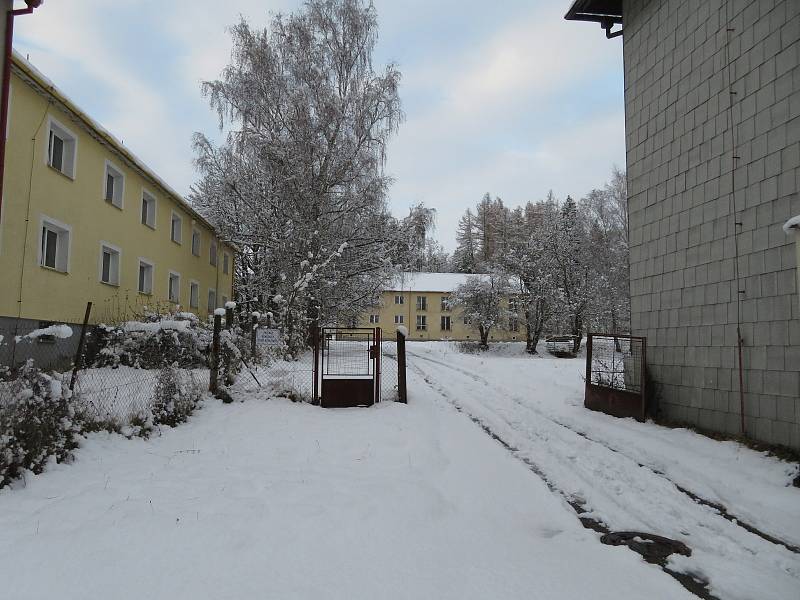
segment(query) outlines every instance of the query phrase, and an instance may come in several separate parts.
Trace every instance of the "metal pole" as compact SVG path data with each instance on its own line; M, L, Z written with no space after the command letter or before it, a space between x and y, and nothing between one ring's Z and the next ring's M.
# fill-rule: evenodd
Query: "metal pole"
M218 390L219 362L221 322L221 316L218 314L214 314L214 323L212 349L212 356L210 374L210 381L209 390L212 394L216 394Z
M251 317L251 355L255 361L256 351L256 332L258 325L258 318L254 313Z
M399 330L396 337L397 341L398 378L398 391L399 401L403 403L407 403L406 361L405 341L405 337Z
M312 394L313 404L319 404L319 363L320 341L320 334L319 329L315 324L312 328L313 362L313 392Z
M74 387L76 382L77 374L80 369L83 365L83 350L87 326L92 306L92 301L86 303L87 304L77 350L74 362L73 370L70 383L70 390L74 392Z

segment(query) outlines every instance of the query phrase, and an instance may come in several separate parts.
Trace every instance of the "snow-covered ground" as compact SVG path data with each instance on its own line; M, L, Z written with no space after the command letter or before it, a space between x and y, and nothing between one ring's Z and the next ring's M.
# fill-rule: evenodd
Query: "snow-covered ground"
M709 580L711 591L720 598L794 598L800 586L799 554L746 530L678 490L677 485L725 507L732 515L790 544L800 544L800 490L787 487L793 467L731 443L715 442L689 432L612 418L582 409L582 359L529 358L515 345L496 346L494 354L460 355L450 343L409 343L409 406L385 402L370 409L327 410L270 397L272 386L259 387L245 372L234 393L241 401L227 406L210 399L186 424L147 441L100 433L86 439L71 465L50 465L45 473L0 494L0 597L25 599L166 598L407 598L676 599L693 597L677 581L627 548L602 545L598 534L582 526L566 499L583 501L584 509L614 530L632 529L680 539L693 549L691 558L672 559L671 567ZM463 414L467 414L515 449L511 453ZM536 466L555 492L520 458Z
M422 384L476 420L516 450L515 454L533 464L565 497L583 504L584 510L614 531L631 530L658 534L684 542L694 551L690 558L673 555L669 567L708 581L711 592L721 598L796 598L800 587L800 490L790 486L797 467L731 442L718 442L684 429L671 429L588 411L582 407L584 360L525 356L522 344L507 344L492 352L478 355L458 353L454 344L409 344L409 364L416 375L415 386ZM757 529L773 542L747 529ZM729 516L720 515L722 506Z

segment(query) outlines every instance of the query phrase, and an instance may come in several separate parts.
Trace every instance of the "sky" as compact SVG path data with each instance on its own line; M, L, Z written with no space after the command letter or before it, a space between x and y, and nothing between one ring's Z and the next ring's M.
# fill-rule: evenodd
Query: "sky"
M511 207L543 198L551 188L558 198L579 197L608 181L612 167L625 165L622 53L621 38L607 40L598 24L563 21L571 0L507 0L491 3L475 0L374 0L381 28L373 62L378 66L395 61L403 75L400 90L405 120L389 145L386 170L394 179L389 202L395 216L404 217L411 205L422 202L438 211L436 237L449 251L454 248L458 218L488 191ZM176 190L187 195L197 177L192 161L191 136L196 130L218 138L218 119L200 93L200 81L216 79L229 60L231 43L227 28L242 16L254 26L265 27L274 13L299 10L301 0L61 0L47 0L33 15L16 18L14 46L86 112L117 137Z

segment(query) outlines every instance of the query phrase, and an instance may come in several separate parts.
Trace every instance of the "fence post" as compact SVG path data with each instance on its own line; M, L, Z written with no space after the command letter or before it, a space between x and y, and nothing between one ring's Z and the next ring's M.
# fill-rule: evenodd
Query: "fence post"
M591 383L591 377L592 379L591 371L593 348L593 334L588 332L587 336L586 351L586 375L585 382L587 386Z
M214 322L212 348L212 355L210 375L210 380L209 391L216 396L218 389L219 365L220 341L221 323L221 315L214 313Z
M313 363L313 381L312 404L317 405L319 404L319 362L320 340L320 334L318 326L314 325L312 328Z
M379 402L381 399L381 361L382 339L382 331L380 327L375 327L375 344L376 350L374 371L375 390L374 394L375 402Z
M405 337L401 331L397 331L397 337L396 335L397 345L398 379L398 390L399 402L407 404L406 364Z
M258 325L258 318L255 314L251 314L251 355L255 361L256 353L256 332Z
M78 371L83 367L83 351L85 340L86 330L93 302L89 301L86 307L85 314L79 339L78 346L74 362L70 385L70 390L73 391L76 381Z

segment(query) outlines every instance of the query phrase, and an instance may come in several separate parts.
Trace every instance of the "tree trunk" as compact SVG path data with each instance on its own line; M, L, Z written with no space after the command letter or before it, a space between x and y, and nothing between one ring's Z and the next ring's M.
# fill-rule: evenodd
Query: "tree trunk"
M583 335L583 321L581 313L575 313L573 320L572 335L574 336L573 349L573 353L577 354L580 349L581 344Z
M481 340L480 345L482 349L488 349L488 338L490 329L486 328L481 324L478 327Z
M530 354L536 354L536 344L533 340L533 334L534 328L532 325L532 317L530 307L530 305L528 305L525 310L526 328L526 352Z

